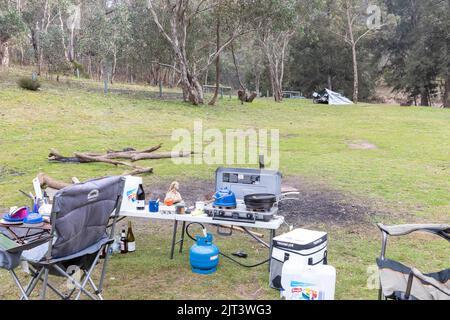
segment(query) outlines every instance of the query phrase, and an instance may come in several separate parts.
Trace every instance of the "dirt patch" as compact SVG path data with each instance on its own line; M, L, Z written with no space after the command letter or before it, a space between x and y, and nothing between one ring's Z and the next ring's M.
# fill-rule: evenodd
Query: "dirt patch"
M299 226L319 224L335 225L340 226L346 225L367 224L371 216L386 214L375 207L369 199L363 199L334 189L323 183L309 181L301 177L289 177L283 179L283 189L292 190L290 189L298 190L300 194L299 200L291 200L280 203L280 214L283 215L288 223L298 227ZM191 206L195 204L195 201L211 199L214 191L214 181L196 179L191 180L180 181L180 192L187 205ZM164 195L171 181L156 181L145 187L146 192L148 197L164 199Z
M300 194L299 200L283 202L280 206L280 212L286 219L287 223L298 225L307 225L321 223L325 223L328 225L337 225L364 224L368 223L371 216L384 214L372 204L371 200L359 198L353 195L342 192L332 188L324 183L318 182L312 182L301 177L289 177L283 179L283 184L287 187L297 189Z
M350 141L346 142L346 143L350 149L361 150L370 150L377 149L379 148L375 145L367 141L361 140L358 140L354 141Z

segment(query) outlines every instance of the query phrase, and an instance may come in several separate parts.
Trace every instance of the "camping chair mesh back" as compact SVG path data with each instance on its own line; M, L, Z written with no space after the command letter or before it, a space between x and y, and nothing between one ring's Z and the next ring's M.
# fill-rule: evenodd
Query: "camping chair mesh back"
M449 241L450 225L409 225L387 226L380 224L378 225L383 235L381 256L377 260L380 278L380 286L379 299L386 298L400 300L450 300L450 269L424 275L417 268L410 268L396 261L390 260L385 257L388 236L403 236L415 232L426 232L434 234L443 238Z
M55 195L53 209L55 216L53 227L56 237L56 241L51 247L50 255L52 259L68 256L82 251L96 244L101 245L110 238L106 231L111 214L117 206L118 197L122 194L123 186L122 177L109 177L71 186L60 191Z
M32 273L33 277L26 290L27 296L31 293L39 281L43 281L41 298L45 299L47 286L62 298L69 299L76 290L79 291L75 299L79 299L82 292L92 299L102 298L101 293L109 255L106 255L98 288L91 278L93 270L99 259L102 249L107 245L107 251L114 240L114 229L119 213L125 178L121 177L108 177L70 186L61 190L55 195L51 217L53 241L49 241L47 254L37 261L27 259L25 252L23 256L33 267ZM49 273L68 278L76 287L67 296L48 283L48 277ZM81 282L73 278L69 271L69 267L78 267L84 274ZM85 286L89 283L94 290L95 295L88 291ZM111 217L113 219L109 233L107 231Z

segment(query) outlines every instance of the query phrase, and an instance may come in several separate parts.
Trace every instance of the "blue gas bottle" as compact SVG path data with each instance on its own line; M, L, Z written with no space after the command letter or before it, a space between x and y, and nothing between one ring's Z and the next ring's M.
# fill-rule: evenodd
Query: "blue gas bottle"
M210 234L206 234L206 236L196 236L197 243L191 247L190 252L190 262L192 269L193 273L204 274L211 274L216 272L219 261L219 250L217 246L213 244L213 236Z

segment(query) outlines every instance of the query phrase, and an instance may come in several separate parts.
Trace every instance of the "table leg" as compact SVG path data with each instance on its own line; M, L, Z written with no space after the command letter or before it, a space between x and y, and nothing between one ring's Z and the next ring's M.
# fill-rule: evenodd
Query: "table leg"
M181 254L183 250L184 239L185 237L186 223L187 222L183 221L182 229L182 233L181 237L179 253Z
M178 221L176 220L174 221L173 234L171 250L170 259L173 260L174 256L174 252L176 241L177 229L178 225Z
M269 274L270 272L270 268L271 262L270 264L271 260L270 262L272 256L273 244L273 239L275 236L276 230L274 229L272 230L270 230L270 234L269 245L270 245L269 250L269 265L268 270L269 268Z

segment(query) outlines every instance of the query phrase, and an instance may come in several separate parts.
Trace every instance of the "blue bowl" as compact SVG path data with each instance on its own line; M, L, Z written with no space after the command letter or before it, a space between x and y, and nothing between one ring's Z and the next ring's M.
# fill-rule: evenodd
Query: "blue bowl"
M43 222L44 221L42 215L41 215L38 213L30 213L24 220L23 222L26 224L39 224Z

